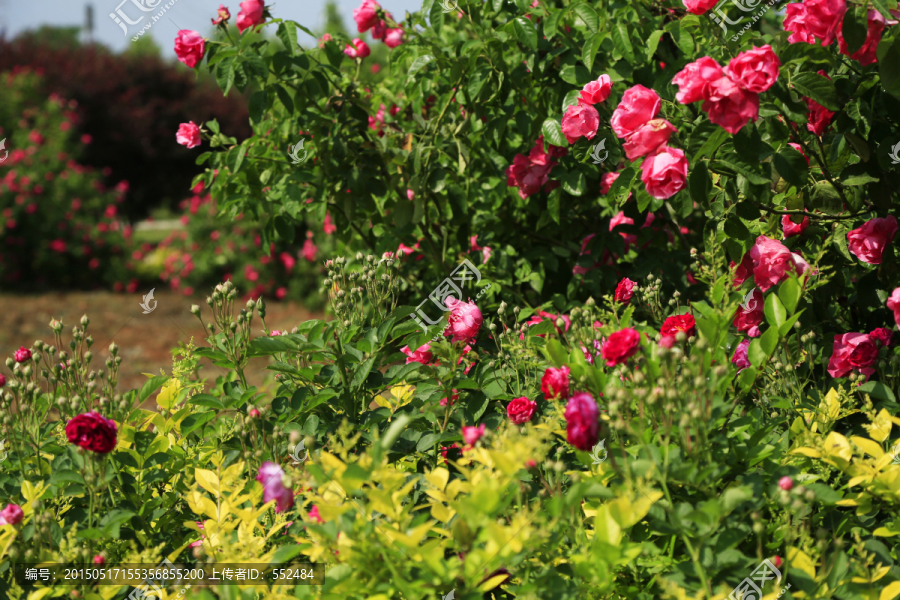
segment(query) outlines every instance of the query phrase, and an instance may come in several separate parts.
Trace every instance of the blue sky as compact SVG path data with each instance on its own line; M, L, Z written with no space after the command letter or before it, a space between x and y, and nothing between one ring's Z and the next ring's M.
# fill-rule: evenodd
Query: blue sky
M128 25L127 36L109 15L117 10L123 0L0 0L0 31L5 30L7 37L14 37L23 31L44 25L59 26L82 26L85 21L86 5L92 4L94 13L94 39L118 51L125 49L135 34L150 20L148 16L136 25ZM194 29L207 36L211 31L210 19L214 17L220 3L224 3L235 18L239 10L239 0L175 0L175 4L143 35L152 37L167 56L174 57L173 44L178 29ZM324 23L325 0L278 0L268 2L276 17L294 20L314 30ZM142 0L125 0L120 9L134 22L142 15L155 15L172 0L143 0L146 6L154 6L151 12L141 12L133 3ZM421 0L379 0L380 4L399 20L408 11L412 12L420 8ZM336 0L348 30L353 31L352 11L362 0ZM300 32L300 42L306 44L313 41Z

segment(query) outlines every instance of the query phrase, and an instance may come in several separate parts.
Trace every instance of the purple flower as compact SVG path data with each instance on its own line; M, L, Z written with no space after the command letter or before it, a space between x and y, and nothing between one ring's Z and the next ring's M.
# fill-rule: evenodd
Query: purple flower
M259 473L256 479L262 483L264 492L264 502L276 501L276 512L282 512L292 507L294 502L292 491L284 486L283 480L286 473L279 466L274 463L266 461L259 469Z

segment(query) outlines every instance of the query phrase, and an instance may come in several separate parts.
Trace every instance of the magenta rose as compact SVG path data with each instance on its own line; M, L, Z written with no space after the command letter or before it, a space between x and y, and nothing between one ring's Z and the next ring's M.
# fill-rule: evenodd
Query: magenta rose
M482 324L483 320L481 312L474 303L469 303L458 300L451 296L445 300L445 305L450 308L451 313L447 329L447 335L451 335L451 342L461 341L468 342L476 336Z
M865 41L862 46L855 52L851 55L842 34L842 28L838 26L836 34L839 44L840 52L859 62L863 66L869 65L877 62L877 58L876 51L886 25L886 21L883 15L877 10L870 8L867 15L867 36Z
M718 0L682 0L683 4L689 12L696 15L700 15L704 14L713 8L716 4Z
M793 33L787 38L790 43L804 42L814 44L821 40L821 46L828 46L834 41L837 31L841 28L846 6L846 0L804 0L804 2L788 4L785 8L786 14L783 24L784 29Z
M767 91L777 80L781 63L769 44L743 52L732 59L724 70L727 76L740 87L750 92L759 93Z
M708 99L710 95L710 85L724 76L722 68L715 60L709 57L703 57L694 62L688 64L673 78L672 83L679 87L679 91L676 95L676 101L685 104Z
M7 380L3 374L0 374L0 388L4 387L6 385L7 381Z
M93 411L73 417L66 425L65 430L69 442L96 453L106 454L112 451L115 447L117 439L117 427L115 422Z
M0 525L15 525L21 522L24 517L24 513L20 506L13 504L8 504L0 513Z
M626 90L621 101L610 119L610 125L618 137L626 138L658 114L661 106L661 100L656 92L641 85L636 85Z
M710 97L704 101L702 108L708 115L711 122L719 125L732 134L736 133L751 120L755 121L758 119L759 95L743 89L726 76L710 84Z
M486 427L484 423L478 426L464 426L462 429L462 435L464 443L470 446L472 446L485 435L485 431Z
M626 277L621 280L617 286L614 296L615 301L622 303L628 303L633 295L634 282Z
M264 23L264 0L246 0L240 3L240 11L236 19L236 23L240 33L249 28Z
M212 25L217 26L223 23L227 23L231 16L229 9L223 5L220 4L220 6L217 12L217 19L211 19Z
M683 150L664 146L656 154L646 157L641 165L642 172L641 179L644 184L649 195L658 199L666 199L672 196L685 187L688 170L688 163Z
M363 0L362 4L353 10L353 18L357 25L358 33L363 33L377 25L380 20L376 12L381 8L378 2L374 0ZM381 36L373 36L377 38Z
M368 57L370 55L371 51L367 44L359 38L354 38L351 44L347 44L343 52L346 55L352 59L360 59Z
M604 73L595 81L590 82L584 86L580 94L579 103L593 105L603 102L610 96L612 84L610 77Z
M898 221L892 214L885 218L874 218L868 221L858 228L848 232L847 236L849 249L858 259L869 264L881 264L884 249L892 240L898 229Z
M548 367L542 377L541 389L546 398L552 400L558 398L565 399L569 397L569 376L570 370L566 365L559 368Z
M880 327L869 333L869 337L880 345L886 347L891 345L893 333L890 329L884 327Z
M192 122L180 124L179 128L176 135L176 142L189 148L193 148L199 146L201 142L200 128Z
M900 287L894 289L890 297L887 299L886 304L887 308L893 312L896 324L900 327Z
M205 40L198 32L190 30L179 30L176 37L174 50L178 59L190 68L194 68L203 58L205 50Z
M404 30L401 28L392 28L387 30L382 40L389 48L395 48L403 43Z
M751 366L747 353L749 348L750 340L748 339L743 339L737 347L730 361L738 368L738 372Z
M401 352L407 355L406 364L413 362L418 362L422 364L429 364L433 358L433 354L430 350L430 344L426 343L413 352L410 349L408 345L401 348Z
M264 493L263 498L264 504L274 500L276 501L276 512L282 512L292 507L294 503L293 496L293 492L284 485L285 474L281 467L274 463L266 461L259 468L256 480L262 484Z
M575 104L568 107L562 119L562 131L570 145L575 142L581 137L585 137L589 140L595 136L599 125L599 115L596 109L592 105L586 104Z
M528 156L519 154L514 157L513 164L508 167L506 172L507 178L507 186L512 187L517 187L521 198L524 199L537 192L547 183L551 169L559 163L551 160L555 147L551 146L551 153L545 152L543 146L543 137L540 136Z
M640 334L635 330L631 328L627 328L611 334L602 347L601 352L603 358L606 362L607 366L612 367L625 362L638 351L640 343Z
M597 442L599 427L598 419L599 415L598 408L592 396L584 391L574 395L567 404L564 415L567 423L567 441L576 448L583 451L589 451Z
M672 133L679 131L670 123L664 119L652 119L637 129L627 140L623 145L627 158L632 161L652 153L667 143Z
M14 352L14 358L17 363L23 363L31 359L32 355L31 351L25 347L21 347Z
M510 420L515 424L519 425L531 420L536 407L536 402L530 400L526 397L520 397L511 401L507 407L507 414Z
M610 172L604 174L601 178L600 194L605 195L608 193L616 179L621 175L617 172Z
M783 232L783 239L801 234L809 225L809 216L804 216L800 223L794 223L792 215L783 215L781 219L781 224Z
M749 337L757 337L759 334L758 326L762 323L764 315L764 296L759 289L754 288L750 297L738 310L733 321L733 325L741 332L751 332Z
M874 373L874 366L878 355L878 349L874 341L867 334L856 332L839 335L835 335L832 355L829 361L827 370L833 378L847 377L851 372L856 371L868 377Z
M754 281L762 292L768 291L772 287L780 283L787 278L790 272L798 272L797 264L794 255L780 242L761 235L757 239L749 254L752 260Z

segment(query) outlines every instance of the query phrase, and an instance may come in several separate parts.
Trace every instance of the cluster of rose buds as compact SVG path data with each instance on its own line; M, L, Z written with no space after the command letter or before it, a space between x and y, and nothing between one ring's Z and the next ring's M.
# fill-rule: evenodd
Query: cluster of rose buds
M235 318L234 313L234 305L238 296L238 292L230 280L216 286L213 292L206 300L213 312L213 322L204 324L199 305L191 306L191 313L198 317L203 327L208 333L206 340L212 348L220 347L215 340L218 331L225 335L226 341L224 345L224 350L229 360L234 364L239 376L244 384L243 369L249 359L246 351L251 339L251 332L254 310L258 311L265 327L265 303L261 296L257 301L248 300Z
M399 263L389 257L379 262L374 255L363 255L360 251L356 256L356 261L361 264L361 270L348 270L348 260L342 256L325 262L329 270L323 284L329 296L331 309L341 323L346 327L364 323L368 315L368 307L371 306L375 321L383 321L396 307Z

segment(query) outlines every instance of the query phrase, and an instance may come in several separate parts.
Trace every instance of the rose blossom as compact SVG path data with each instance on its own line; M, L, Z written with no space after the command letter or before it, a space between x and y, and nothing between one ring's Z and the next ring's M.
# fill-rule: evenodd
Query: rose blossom
M281 467L274 463L267 461L262 464L259 468L256 480L262 483L264 493L263 498L264 504L274 500L276 501L275 512L282 512L292 507L294 503L292 491L284 485L284 481L285 474Z
M310 520L315 522L319 524L324 524L324 519L320 515L317 505L312 505L312 506L308 513Z
M649 121L637 129L627 140L623 145L627 158L632 161L652 153L667 143L672 133L679 131L671 123L664 119L654 119Z
M198 32L190 30L178 30L174 50L179 61L193 69L202 59L205 51L205 41Z
M408 200L412 201L413 200L415 196L415 192L411 189L407 189L406 193Z
M616 172L609 172L604 174L601 178L600 193L603 195L609 194L608 193L616 179L619 177L620 173Z
M374 0L363 0L362 4L353 10L353 18L357 25L358 33L364 33L379 23L377 12L380 7L379 3ZM377 38L381 36L373 36Z
M359 38L354 38L351 44L347 44L343 52L346 55L352 59L362 59L367 57L370 55L371 51L367 44Z
M178 144L183 145L190 149L199 146L201 142L200 131L199 127L191 121L192 122L180 124L179 128L176 135L176 140Z
M696 336L695 318L689 314L682 315L676 315L668 317L664 322L661 328L661 333L663 337L670 336L674 336L681 332L685 333L687 337Z
M880 327L869 333L870 339L885 347L890 346L893 336L893 332L889 329L884 327Z
M94 411L73 417L66 425L65 430L69 442L97 453L106 454L114 449L117 439L117 427L115 422L104 417Z
M753 264L753 274L756 285L763 292L780 283L789 276L789 272L798 272L797 264L792 253L780 242L761 235L757 239L749 253Z
M627 328L611 334L602 347L601 354L607 366L611 367L625 362L638 351L640 340L640 334L635 330L631 328Z
M4 387L6 385L7 381L4 375L2 374L0 374L0 388Z
M482 313L474 303L467 303L450 296L445 301L446 306L450 308L451 313L449 321L447 335L452 335L451 342L462 341L468 342L477 335L483 321Z
M807 119L808 119L807 128L809 131L817 136L821 136L828 128L835 113L827 109L810 98L804 98L808 108Z
M832 355L829 361L827 370L834 379L844 377L854 370L859 372L867 377L872 375L875 371L872 367L877 360L878 350L874 342L868 335L863 333L854 332L841 335L835 335Z
M673 78L672 83L679 87L679 91L676 95L676 99L679 103L686 104L708 99L710 95L710 85L724 76L722 68L715 60L709 57L702 57L696 61L688 64Z
M782 215L781 224L783 232L783 239L801 234L809 226L809 217L805 215L800 223L793 222L791 215Z
M567 404L564 415L567 423L567 441L576 448L583 451L589 451L597 442L599 427L598 419L599 413L597 406L592 396L584 391L574 395Z
M749 339L743 339L737 347L730 361L738 368L738 372L751 366L747 353L749 347L750 341Z
M249 28L263 23L264 17L264 0L246 0L240 3L240 11L236 19L236 23L240 33Z
M625 139L643 125L655 117L660 112L661 100L656 92L641 85L636 85L626 90L621 101L610 119L610 125L618 137Z
M484 436L486 427L484 423L478 426L466 426L462 427L462 435L464 443L470 446L472 446L480 439Z
M387 30L382 40L389 48L395 48L403 43L404 30L401 28L392 28Z
M732 59L724 70L725 74L738 86L750 92L761 93L766 91L773 86L777 79L779 73L780 61L769 44L742 52Z
M433 359L433 355L430 349L430 344L426 343L413 352L410 349L408 345L401 348L401 352L407 355L406 364L413 362L418 362L422 364L428 364Z
M603 102L610 96L612 83L609 76L604 74L595 81L590 82L583 87L579 99L579 103L593 105Z
M582 136L589 140L595 137L599 124L599 115L596 109L590 104L575 104L568 107L562 119L561 129L569 144L576 142Z
M708 113L710 121L721 126L731 134L735 134L751 120L755 121L758 119L759 99L758 94L744 90L726 76L710 84L710 97L703 102L702 109Z
M892 214L885 218L874 218L866 222L862 226L847 233L849 250L859 259L868 264L881 264L884 249L892 240L898 229L897 220Z
M685 187L688 170L688 163L683 150L664 146L656 154L646 157L641 165L642 172L641 179L644 184L649 195L658 199L666 199L672 196Z
M20 347L19 349L15 351L14 356L15 361L19 363L23 363L32 358L32 352L24 347Z
M543 139L541 135L528 155L517 154L514 158L513 164L508 167L506 171L508 187L517 187L520 197L524 199L538 192L547 183L551 169L559 163L551 160L553 145L550 153L545 152L543 146Z
M511 401L507 407L507 414L510 420L515 424L520 425L531 420L536 407L536 402L530 400L526 397L520 397Z
M15 525L21 522L24 516L24 512L19 505L9 504L0 512L0 525Z
M893 311L896 324L900 327L900 287L894 289L890 297L886 300L886 305L889 310Z
M227 23L231 16L229 9L223 5L221 3L217 13L218 19L211 19L212 25L217 26L223 23Z
M793 487L794 483L791 477L787 476L783 476L778 482L778 487L785 491L790 491Z
M633 295L634 282L626 277L621 280L617 286L614 296L615 301L622 303L629 303Z
M877 10L870 8L867 14L867 36L865 41L861 47L851 55L849 52L849 48L843 37L841 27L837 27L837 36L839 44L840 52L859 62L863 66L877 62L877 56L876 51L886 25L886 21L883 15Z
M822 46L828 46L834 41L837 30L841 28L843 18L846 8L846 0L803 0L805 2L788 4L785 8L786 14L783 24L784 30L793 32L788 38L789 43L805 42L815 44L818 37Z
M701 15L712 9L716 4L718 0L682 0L684 5L690 13L697 15Z
M547 399L551 400L559 398L564 399L568 398L570 393L569 388L569 376L570 370L566 365L559 368L548 367L542 377L541 386L542 392Z

